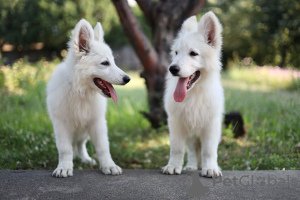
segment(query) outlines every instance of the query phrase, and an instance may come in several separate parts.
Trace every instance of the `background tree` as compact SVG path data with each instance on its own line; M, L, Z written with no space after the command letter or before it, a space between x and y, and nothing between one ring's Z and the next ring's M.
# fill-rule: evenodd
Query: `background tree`
M128 37L136 53L144 67L144 71L140 75L145 79L148 92L149 113L143 112L144 116L149 120L154 128L158 128L166 120L166 116L162 102L164 90L165 76L168 66L170 62L169 57L170 47L176 33L179 29L183 21L190 16L198 14L204 5L206 0L187 0L183 1L179 0L162 0L158 1L148 0L135 0L141 9L151 30L152 42L143 31L136 17L128 4L127 0L112 0L115 6L125 33Z
M262 63L269 63L277 65L281 67L286 67L287 65L300 66L300 61L299 56L295 56L300 52L300 2L291 0L274 0L270 5L270 1L264 0L254 0L255 8L252 13L254 17L251 18L251 24L255 25L252 32L255 41L254 45L260 47L257 52L256 57L257 55L256 61ZM260 44L257 42L261 42Z

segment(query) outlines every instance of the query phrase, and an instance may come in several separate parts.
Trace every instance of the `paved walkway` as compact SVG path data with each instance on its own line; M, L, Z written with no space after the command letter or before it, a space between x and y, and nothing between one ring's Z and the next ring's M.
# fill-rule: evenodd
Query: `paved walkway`
M164 175L158 170L124 170L123 175L117 176L102 175L100 170L74 170L74 177L66 178L55 178L51 176L52 171L46 170L20 170L16 171L0 170L0 199L83 199L181 199L248 199L278 199L282 200L291 199L300 200L300 171L223 171L223 175L222 179L214 179L199 177L197 172L184 172L180 175Z

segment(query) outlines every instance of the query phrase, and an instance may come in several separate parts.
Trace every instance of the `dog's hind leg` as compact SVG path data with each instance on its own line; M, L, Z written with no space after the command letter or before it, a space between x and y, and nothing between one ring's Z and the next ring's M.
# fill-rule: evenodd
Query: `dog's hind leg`
M82 162L84 163L88 163L92 165L96 165L97 164L95 160L90 157L87 151L86 145L86 141L87 142L89 138L84 138L84 139L77 141L76 146L77 151L78 155L81 159Z
M198 168L198 164L197 153L199 142L200 144L199 138L195 137L189 137L186 142L187 150L187 157L188 161L185 167L184 166L184 170L197 170Z

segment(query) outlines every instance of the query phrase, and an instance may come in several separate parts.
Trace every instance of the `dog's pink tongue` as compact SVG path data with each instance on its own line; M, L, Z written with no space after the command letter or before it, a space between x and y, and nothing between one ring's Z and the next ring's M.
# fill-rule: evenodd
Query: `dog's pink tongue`
M187 88L187 82L188 84L189 77L185 77L187 78L179 78L175 91L173 95L174 96L174 100L177 102L182 102L184 99L186 95L187 90L186 86Z
M104 82L105 84L107 88L108 88L112 99L114 100L115 104L117 104L117 95L115 90L111 84L106 82L105 80Z

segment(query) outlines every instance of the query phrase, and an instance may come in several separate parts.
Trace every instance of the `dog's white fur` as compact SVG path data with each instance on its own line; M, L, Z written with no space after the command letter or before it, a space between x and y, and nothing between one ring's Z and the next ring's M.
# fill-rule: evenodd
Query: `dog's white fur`
M103 173L117 175L122 173L122 169L114 163L110 155L107 127L105 116L107 104L105 96L92 80L95 78L100 78L112 84L124 85L123 78L126 74L120 69L115 64L111 49L104 41L104 33L100 23L98 22L94 30L86 20L82 19L77 24L73 31L69 44L68 54L65 60L57 66L47 86L47 103L48 111L52 121L59 155L59 162L57 167L53 173L53 176L60 177L67 177L73 175L73 158L76 152L83 162L87 163L96 164L96 161L89 156L86 147L86 142L91 138L96 150L98 160ZM105 67L102 63L106 61L110 64Z
M185 149L185 145L187 146L188 156L188 161L185 169L196 170L201 159L202 170L201 175L209 177L216 176L221 176L222 174L217 162L217 151L221 136L221 128L224 105L224 96L220 78L221 65L220 60L222 41L222 27L218 19L212 12L207 12L198 23L195 16L189 18L184 22L178 35L173 44L171 53L173 60L170 66L175 65L179 66L180 70L178 76L174 76L169 73L167 75L166 89L164 99L165 106L168 116L168 122L170 133L170 158L167 166L163 167L163 173L168 174L180 174L182 170L183 161ZM196 81L192 88L188 90L185 98L182 103L175 102L173 95L179 77L188 77L198 70L201 72L200 78ZM197 52L198 56L189 56L191 51Z

